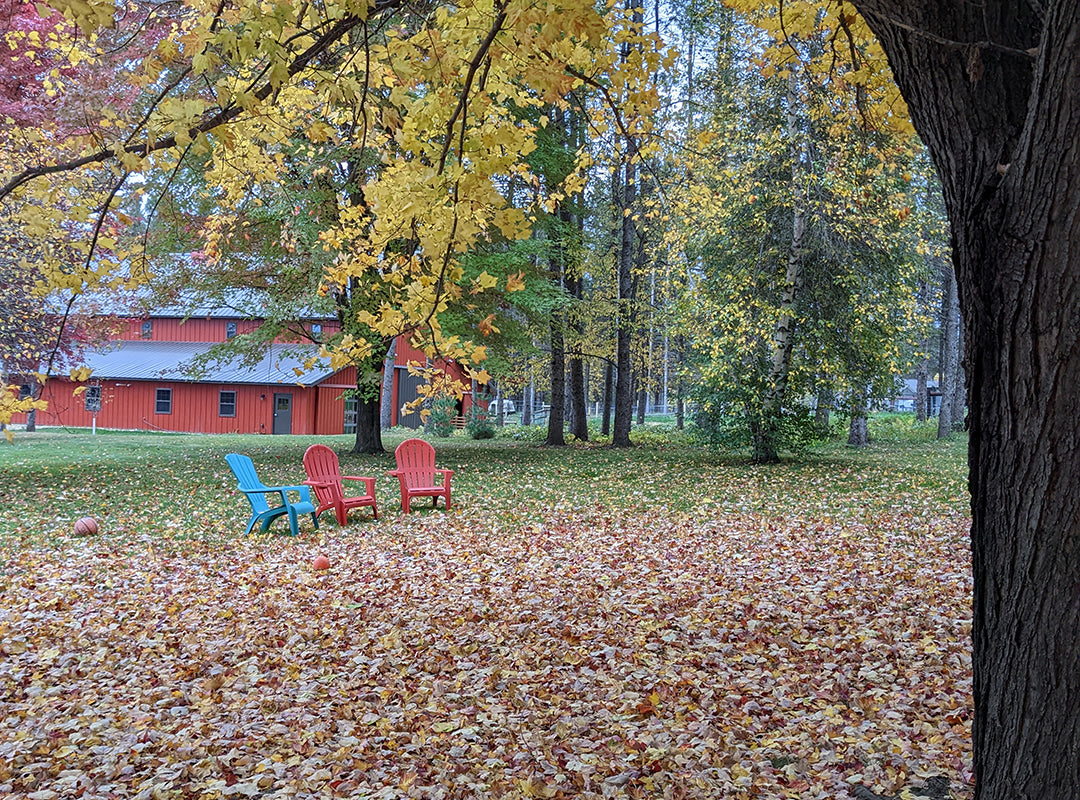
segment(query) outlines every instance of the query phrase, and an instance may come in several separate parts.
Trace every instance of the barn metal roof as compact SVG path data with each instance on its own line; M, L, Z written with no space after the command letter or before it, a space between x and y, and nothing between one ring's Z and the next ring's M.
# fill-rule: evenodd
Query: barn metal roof
M304 371L304 361L318 352L315 345L273 344L262 358L254 363L248 363L239 355L220 362L211 362L194 374L185 370L195 358L206 353L213 343L134 341L115 342L102 350L86 352L83 359L86 366L92 369L92 378L105 379L191 381L232 384L280 384L313 386L335 373L326 359L320 359L310 371Z

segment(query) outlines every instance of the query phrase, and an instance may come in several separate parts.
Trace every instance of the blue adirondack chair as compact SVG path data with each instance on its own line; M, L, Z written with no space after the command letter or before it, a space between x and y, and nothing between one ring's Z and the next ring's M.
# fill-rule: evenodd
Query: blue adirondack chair
M261 530L265 532L273 520L287 514L292 535L298 535L298 514L310 514L314 523L314 527L318 530L318 521L315 507L311 499L309 486L291 486L269 487L263 484L257 476L253 463L249 457L234 453L226 455L226 459L238 482L237 489L245 494L252 508L252 516L248 522L245 534L250 533L256 523L261 521ZM270 507L265 496L271 493L279 494L283 505ZM300 501L292 501L289 496L291 492L299 493Z

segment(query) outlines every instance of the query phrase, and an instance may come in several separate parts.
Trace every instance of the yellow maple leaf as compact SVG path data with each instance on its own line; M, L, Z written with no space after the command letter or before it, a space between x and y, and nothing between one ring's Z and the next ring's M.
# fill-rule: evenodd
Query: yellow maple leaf
M525 288L524 275L524 271L517 272L519 273L509 275L507 278L506 290L508 293L522 290Z

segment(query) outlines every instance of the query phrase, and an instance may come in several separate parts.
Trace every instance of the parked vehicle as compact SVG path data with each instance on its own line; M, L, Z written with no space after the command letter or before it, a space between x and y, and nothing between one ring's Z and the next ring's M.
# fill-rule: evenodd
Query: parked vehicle
M508 399L503 399L503 412L504 416L508 416L517 412L516 406L513 400L506 398ZM495 416L498 412L498 397L491 399L488 405L488 410L489 416Z

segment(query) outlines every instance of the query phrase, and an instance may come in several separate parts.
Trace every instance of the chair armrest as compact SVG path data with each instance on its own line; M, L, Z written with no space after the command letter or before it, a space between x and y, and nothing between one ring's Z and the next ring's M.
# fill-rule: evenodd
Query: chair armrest
M366 494L374 496L375 491L375 477L355 476L341 476L341 480L347 480L357 482L364 482L366 485Z
M436 468L434 471L437 473L441 473L448 477L452 476L454 474L454 470Z
M313 487L314 488L333 485L333 481L323 480L310 479L303 482L305 486Z
M287 486L273 487L273 491L280 492L283 499L286 503L290 502L286 494L291 491L299 492L302 502L311 502L310 488L306 485L301 485L297 486Z

